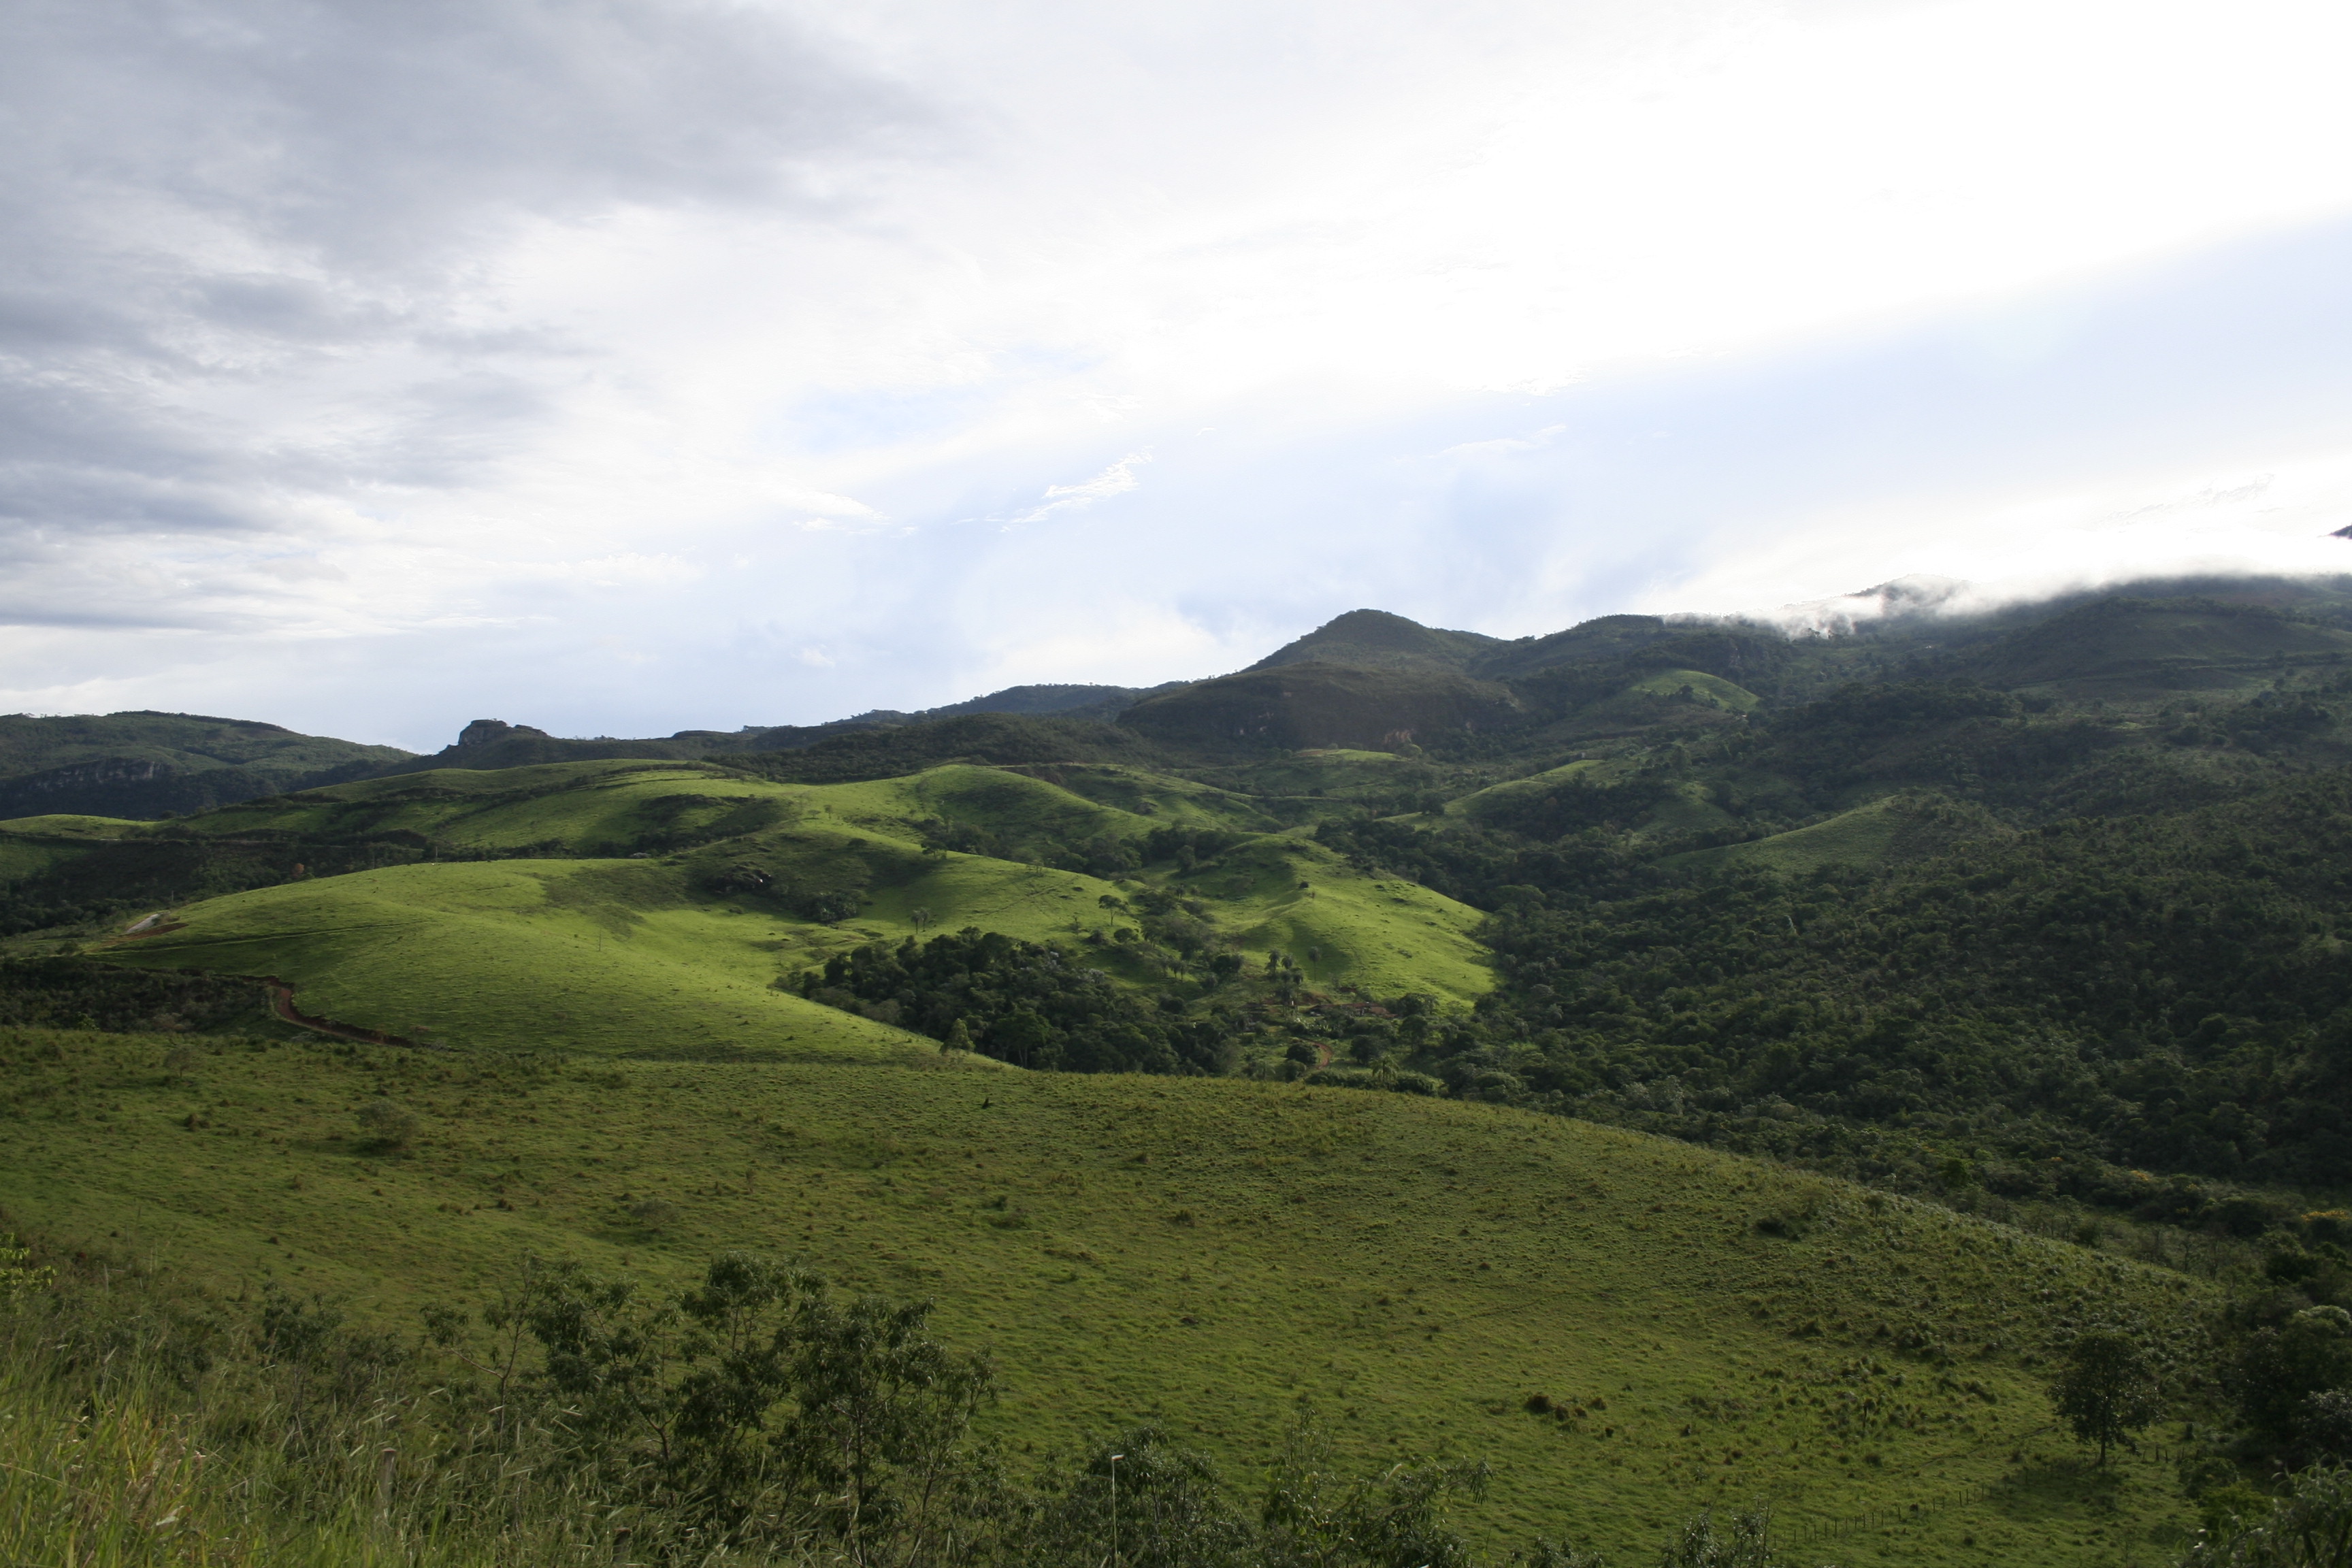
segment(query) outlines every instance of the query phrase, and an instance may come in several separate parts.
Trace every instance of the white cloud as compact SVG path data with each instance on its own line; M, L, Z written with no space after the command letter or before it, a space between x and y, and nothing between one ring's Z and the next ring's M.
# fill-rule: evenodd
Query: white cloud
M2331 535L2352 521L2352 452L2284 459L2272 472L2137 474L2087 489L1998 498L1941 496L1790 522L1763 545L1729 549L1711 570L1655 588L1644 608L1747 614L1799 626L1829 627L1913 607L1960 613L2139 579L2198 575L2352 574L2352 542ZM1886 584L1890 591L1822 597L1815 591L1839 571Z
M2317 0L2213 5L2053 0L1869 5L1291 0L1157 8L997 5L435 0L391 8L258 0L23 5L0 23L0 214L16 237L0 271L0 621L19 629L8 685L32 701L190 701L348 728L400 702L421 742L493 672L551 723L594 731L824 716L996 677L1153 679L1360 601L1500 630L1538 630L1631 597L1748 607L1924 571L2004 579L2147 549L2181 560L2236 548L2211 531L2012 521L2019 496L2173 493L2174 468L2236 460L2199 426L2138 462L2035 472L2014 432L1984 437L1985 473L1961 486L1932 463L1855 481L1871 457L1801 432L1810 478L1760 501L1738 488L1771 461L1765 438L1629 462L1642 437L1595 425L1710 368L1809 351L2352 210L2352 105L2336 80L2352 22ZM1955 361L1983 378L2030 376L2085 348L2079 309L1989 309ZM573 658L621 616L643 680L624 688ZM1037 521L1117 502L1118 530L961 530L957 520ZM1123 612L1074 638L997 633L1114 602ZM124 637L175 638L170 668L118 666ZM353 656L291 666L277 648L341 641Z
M1133 470L1137 465L1151 461L1150 452L1129 453L1088 480L1075 484L1048 486L1043 493L1043 503L1007 520L1008 524L1025 524L1041 521L1056 512L1088 508L1095 502L1136 489L1142 483Z

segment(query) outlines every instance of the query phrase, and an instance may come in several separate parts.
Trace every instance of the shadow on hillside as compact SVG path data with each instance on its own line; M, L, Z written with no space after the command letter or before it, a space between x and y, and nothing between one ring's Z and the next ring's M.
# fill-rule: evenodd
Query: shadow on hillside
M1986 1500L1992 1508L2021 1523L2046 1519L2057 1513L2109 1516L2118 1513L2132 1482L2117 1462L2102 1467L2088 1456L2030 1459L1989 1488Z

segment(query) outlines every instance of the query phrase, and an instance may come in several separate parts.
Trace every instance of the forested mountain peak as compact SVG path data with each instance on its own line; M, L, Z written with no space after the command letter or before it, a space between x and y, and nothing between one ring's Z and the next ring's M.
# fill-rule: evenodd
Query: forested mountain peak
M1477 633L1431 628L1399 615L1368 608L1348 612L1251 665L1244 673L1310 661L1386 669L1427 670L1460 670L1480 653L1497 645L1498 639Z

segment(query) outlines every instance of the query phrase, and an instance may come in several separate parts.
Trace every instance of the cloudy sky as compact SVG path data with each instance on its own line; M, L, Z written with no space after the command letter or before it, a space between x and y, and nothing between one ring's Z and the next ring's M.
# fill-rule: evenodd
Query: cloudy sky
M1621 610L1761 611L1920 574L2006 592L2180 567L2351 568L2352 388L2352 24L2326 1L1257 0L791 3L778 0L16 0L0 14L0 708L62 713L148 707L223 713L431 750L478 715L593 735L823 720L877 706L919 708L1027 680L1153 681L1231 669L1334 614L1362 605L1509 637Z

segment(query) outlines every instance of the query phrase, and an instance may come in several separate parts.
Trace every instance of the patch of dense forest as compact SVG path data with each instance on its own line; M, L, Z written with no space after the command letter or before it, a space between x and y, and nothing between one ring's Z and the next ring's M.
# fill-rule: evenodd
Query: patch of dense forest
M0 962L0 1026L99 1029L111 1032L214 1030L258 1023L265 1016L260 987L252 981L191 971L126 969L80 959L58 957Z
M1540 1105L1919 1188L1988 1187L2020 1198L2065 1194L2166 1218L2207 1205L2193 1177L2329 1193L2352 1171L2352 782L2335 754L2351 717L2340 675L2229 703L2184 697L2119 710L1920 679L1843 689L1696 744L1648 749L1591 776L1503 795L1465 821L1402 817L1326 824L1318 837L1351 858L1486 909L1502 984L1480 1009L1396 1059L1469 1094ZM1787 831L1893 790L1893 839L1878 858L1799 872L1759 859L1707 864L1678 854ZM1713 808L1711 820L1672 815L1695 795Z
M1190 1015L1173 994L1162 1002L1117 986L1104 971L1084 964L1055 946L970 929L921 942L872 943L837 956L801 977L803 995L938 1038L947 1049L972 1049L1023 1067L1077 1071L1216 1072L1231 1066L1234 1029L1223 1016ZM1225 974L1239 970L1239 960L1225 954Z
M0 885L0 936L117 921L191 901L312 877L330 876L431 858L433 849L420 840L357 842L236 841L161 836L94 842L39 872Z

